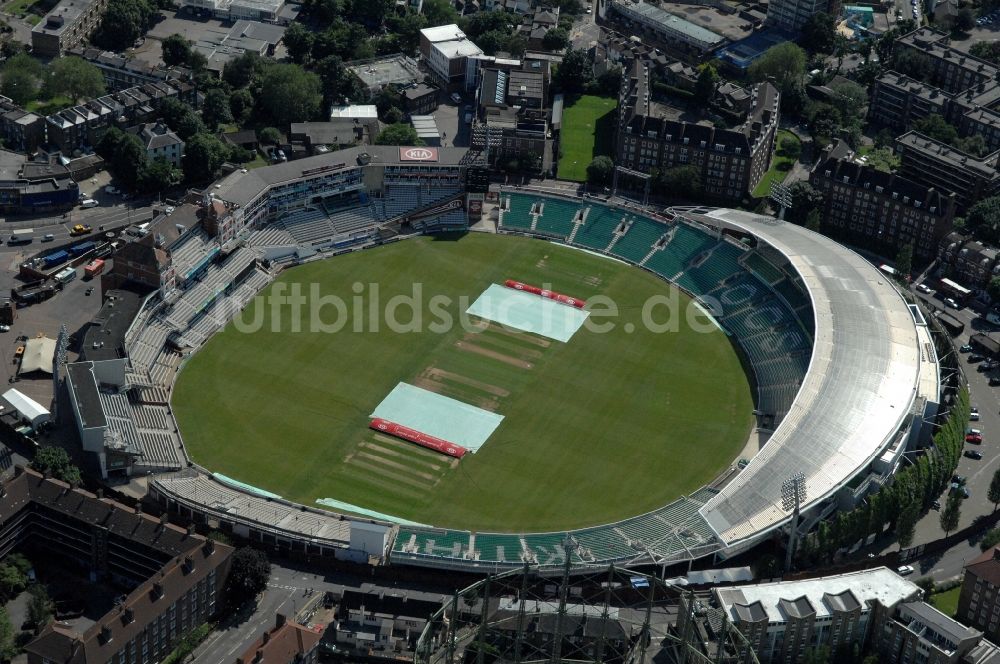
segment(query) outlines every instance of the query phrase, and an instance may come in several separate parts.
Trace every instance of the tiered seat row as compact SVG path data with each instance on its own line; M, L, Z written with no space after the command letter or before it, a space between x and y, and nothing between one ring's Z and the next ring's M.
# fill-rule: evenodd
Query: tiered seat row
M573 229L574 220L581 206L576 203L555 199L545 199L542 204L541 211L536 224L536 230L563 238L567 237Z
M615 238L614 232L625 218L627 214L618 209L597 205L583 205L585 215L584 222L575 235L574 243L598 251L604 251Z
M634 263L640 262L650 251L653 244L667 232L667 227L663 224L642 216L634 216L626 233L613 247L612 253L624 259Z
M784 277L784 273L766 258L756 251L747 253L743 263L763 281L771 285Z

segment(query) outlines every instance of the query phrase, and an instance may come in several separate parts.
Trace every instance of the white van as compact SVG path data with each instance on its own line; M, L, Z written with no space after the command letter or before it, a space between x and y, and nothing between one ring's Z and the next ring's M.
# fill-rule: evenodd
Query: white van
M99 204L95 199L86 198L80 201L80 207L85 209L97 207Z
M76 278L76 269L72 267L68 267L57 273L54 277L56 281L62 284L68 283Z

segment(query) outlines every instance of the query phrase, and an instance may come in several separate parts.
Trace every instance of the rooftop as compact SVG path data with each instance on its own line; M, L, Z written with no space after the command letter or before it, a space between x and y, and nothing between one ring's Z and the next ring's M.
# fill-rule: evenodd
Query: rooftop
M722 608L735 623L749 618L736 607L753 605L758 602L765 612L769 622L786 622L789 616L788 607L793 606L802 611L807 604L819 618L830 616L835 610L849 609L859 604L864 608L871 600L876 600L884 606L892 606L899 602L918 598L921 593L919 587L885 567L800 581L789 581L740 586L712 590Z
M916 151L948 165L976 173L980 177L989 180L994 180L1000 178L997 172L997 165L1000 158L1000 151L992 153L981 158L969 154L956 149L946 144L912 130L896 138L896 142L898 146Z
M420 29L421 37L433 43L461 39L465 39L466 35L456 24L451 24L440 26Z
M627 0L613 0L614 7L628 14L633 14L643 18L648 21L658 24L666 29L675 31L707 45L719 45L727 40L723 36L664 10L657 6L642 1L634 2Z

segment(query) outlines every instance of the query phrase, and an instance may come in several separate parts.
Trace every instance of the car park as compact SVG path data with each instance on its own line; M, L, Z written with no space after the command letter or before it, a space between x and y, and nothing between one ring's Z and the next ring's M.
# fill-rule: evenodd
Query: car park
M977 460L981 460L983 457L983 455L979 450L965 450L964 455L965 457Z

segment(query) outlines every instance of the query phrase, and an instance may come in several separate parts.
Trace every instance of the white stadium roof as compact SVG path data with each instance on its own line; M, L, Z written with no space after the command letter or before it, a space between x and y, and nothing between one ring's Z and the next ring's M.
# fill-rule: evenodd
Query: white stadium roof
M782 507L782 482L799 473L804 474L807 492L804 509L829 497L880 455L892 442L911 413L918 390L922 362L916 324L901 294L875 266L833 240L793 224L732 209L675 209L675 213L711 226L728 226L751 233L783 253L798 272L811 297L815 314L815 336L811 363L795 401L764 447L738 476L702 507L699 511L727 548L753 539L788 520L791 514Z

